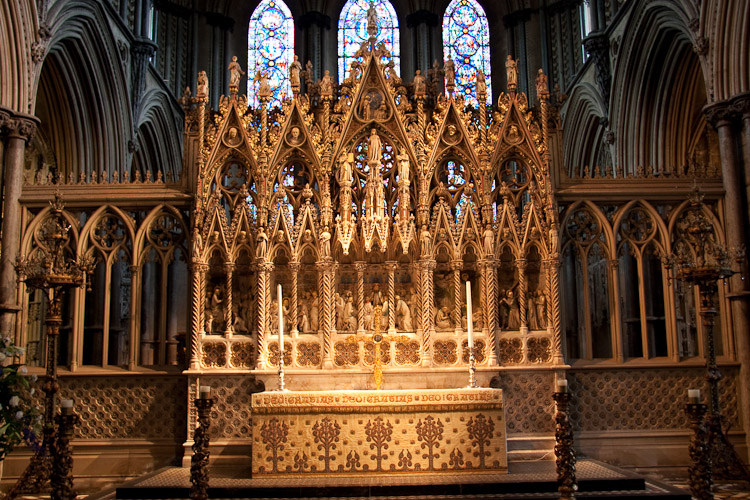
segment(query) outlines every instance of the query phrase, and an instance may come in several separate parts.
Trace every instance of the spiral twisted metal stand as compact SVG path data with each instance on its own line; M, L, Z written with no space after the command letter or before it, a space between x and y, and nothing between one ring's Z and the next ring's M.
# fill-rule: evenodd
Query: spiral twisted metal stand
M573 445L574 442L572 428L568 415L569 405L572 398L570 393L564 392L555 392L552 397L556 403L557 409L555 416L555 436L556 444L554 449L556 458L556 467L558 482L558 489L561 499L574 499L577 490L576 467L576 457Z
M70 441L74 433L75 427L80 421L79 416L70 411L63 409L63 413L55 417L56 422L58 427L57 438L52 452L53 462L50 481L51 481L51 492L50 496L51 500L72 500L76 498L77 494L73 487L73 479L72 470L73 464L72 451L70 445Z
M208 500L209 477L208 466L210 454L209 448L210 418L210 411L214 402L211 398L200 398L195 400L195 405L197 409L199 426L194 430L194 442L192 446L193 454L191 461L191 465L190 476L192 485L190 491L190 500Z
M714 497L712 491L712 464L708 438L708 433L704 421L707 409L706 404L700 404L690 403L686 405L686 412L690 421L691 427L693 434L689 447L689 452L692 462L688 470L689 476L689 484L692 496L698 500L712 500Z

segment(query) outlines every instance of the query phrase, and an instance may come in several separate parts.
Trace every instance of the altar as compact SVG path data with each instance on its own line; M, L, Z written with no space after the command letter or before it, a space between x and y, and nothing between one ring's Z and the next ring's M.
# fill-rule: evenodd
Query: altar
M252 395L252 469L253 477L342 474L370 474L447 471L470 474L507 472L506 438L502 390L488 388L458 389L368 391L294 391L257 393Z

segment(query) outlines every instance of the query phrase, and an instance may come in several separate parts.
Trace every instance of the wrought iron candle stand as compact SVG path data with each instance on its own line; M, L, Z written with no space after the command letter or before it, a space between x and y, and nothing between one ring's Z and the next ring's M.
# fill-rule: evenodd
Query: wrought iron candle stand
M717 282L734 274L733 265L744 258L744 251L740 249L729 250L716 240L712 221L706 216L702 193L696 190L691 202L693 209L686 215L683 238L692 244L694 252L684 246L678 247L674 256L677 278L688 283L698 286L700 298L699 312L705 336L706 352L706 379L709 383L710 395L710 404L706 420L709 453L713 472L718 478L749 480L750 476L730 441L723 427L723 418L720 408L719 385L722 375L717 365L716 356L714 330L715 318L718 313L713 301L718 289Z
M57 344L62 322L62 296L65 291L81 286L86 282L85 277L94 269L94 258L80 258L76 260L66 252L71 227L63 215L64 206L60 194L56 193L51 206L50 215L43 224L37 247L24 259L19 259L16 268L19 282L24 282L30 291L35 289L42 290L49 300L45 321L46 329L46 374L43 389L45 393L43 439L41 445L32 458L30 463L15 485L7 494L7 499L12 499L23 493L40 493L51 478L53 465L56 434L55 416L56 402L56 395L59 390L57 371Z
M210 453L209 449L210 417L210 412L214 402L212 398L196 398L195 403L198 415L198 426L194 432L194 441L192 446L193 454L191 461L191 465L190 476L192 485L190 491L190 498L193 500L208 500L209 475L208 468Z
M712 491L712 468L710 452L708 440L708 435L704 421L707 409L706 404L694 403L687 403L686 410L693 433L689 447L689 453L693 464L688 468L690 490L693 497L698 500L712 500L714 497Z
M72 469L73 463L72 452L70 446L70 440L74 433L75 426L79 423L80 419L73 411L72 407L67 408L62 408L61 414L56 416L57 427L57 436L53 450L53 463L51 475L51 500L72 500L76 498L77 494L73 487L73 482Z
M570 402L572 398L570 393L557 391L552 395L557 407L555 417L556 428L555 429L555 437L556 443L554 448L556 459L556 467L558 483L558 489L561 499L574 499L577 490L576 467L576 457L573 445L573 433L568 414Z

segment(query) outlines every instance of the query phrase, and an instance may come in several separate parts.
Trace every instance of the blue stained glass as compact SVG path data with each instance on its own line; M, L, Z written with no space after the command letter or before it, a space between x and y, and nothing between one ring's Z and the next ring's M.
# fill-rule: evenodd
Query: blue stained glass
M253 80L258 71L267 75L272 94L269 107L280 106L282 100L291 97L291 87L288 77L288 68L293 60L294 52L294 22L289 9L282 0L262 0L252 14L249 26L248 37L248 87L247 92L252 106L259 107L259 102L256 95L260 83Z
M369 0L348 0L341 12L338 28L338 69L339 81L343 81L351 69L350 65L355 58L354 54L368 38L367 29L367 11L370 5ZM374 0L373 5L377 13L378 20L376 37L378 42L382 42L391 53L397 74L400 74L400 45L398 21L394 8L388 0ZM389 62L389 58L385 58L381 61L384 65Z
M478 105L476 86L478 70L483 70L487 87L487 104L491 104L492 99L490 58L489 47L489 31L488 22L483 9L476 0L452 0L446 9L443 20L443 35L444 57L447 61L449 54L456 64L456 95L463 95L467 103L477 107Z
M447 162L446 166L447 170L447 174L448 188L450 189L457 188L463 185L465 182L463 171L463 167L459 164L451 160Z

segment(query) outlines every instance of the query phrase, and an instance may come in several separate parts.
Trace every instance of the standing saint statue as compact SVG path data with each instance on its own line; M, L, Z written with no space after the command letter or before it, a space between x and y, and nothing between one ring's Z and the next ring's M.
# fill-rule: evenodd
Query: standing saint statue
M206 72L201 70L198 75L197 82L197 92L196 94L198 98L208 98L209 90L209 84Z
M368 154L368 163L371 162L378 164L380 164L382 156L382 150L381 152L382 143L380 138L377 133L376 129L372 128L368 141L368 146L367 150Z
M399 181L400 185L409 187L410 181L410 174L409 157L405 150L402 148L397 158L399 168L398 171Z
M544 73L543 68L539 68L536 80L536 86L537 98L540 99L548 97L549 93L548 88L547 77Z
M352 182L352 166L347 153L343 152L339 158L339 170L337 180L341 186L350 186Z
M268 243L268 237L265 232L263 226L259 226L259 231L256 237L256 257L259 258L265 259L267 251Z
M333 94L333 84L332 79L330 75L330 71L326 69L320 84L320 93L322 97L331 97Z
M414 94L416 98L425 97L426 93L426 78L422 75L420 70L417 69L413 80L414 90Z
M271 92L270 85L268 81L268 75L260 71L257 71L253 81L259 82L257 97L260 99L267 99L271 97Z
M510 53L507 57L505 66L506 68L507 82L507 86L508 90L515 90L517 86L517 63L513 59Z
M448 58L445 62L443 70L444 71L445 79L446 91L451 95L455 86L455 64L451 57L449 53Z
M230 93L235 94L238 92L239 85L241 76L245 74L237 60L237 56L232 56L232 62L229 64L228 69L230 72L230 83L229 85Z
M481 102L487 95L487 87L486 78L483 70L481 69L477 72L477 77L476 88L477 96Z
M378 22L378 17L377 12L372 1L370 1L369 7L367 11L367 32L369 37L374 38L377 36Z
M294 93L297 94L299 93L301 83L300 80L300 73L302 69L302 66L297 55L295 53L293 62L289 65L289 78L291 87Z

